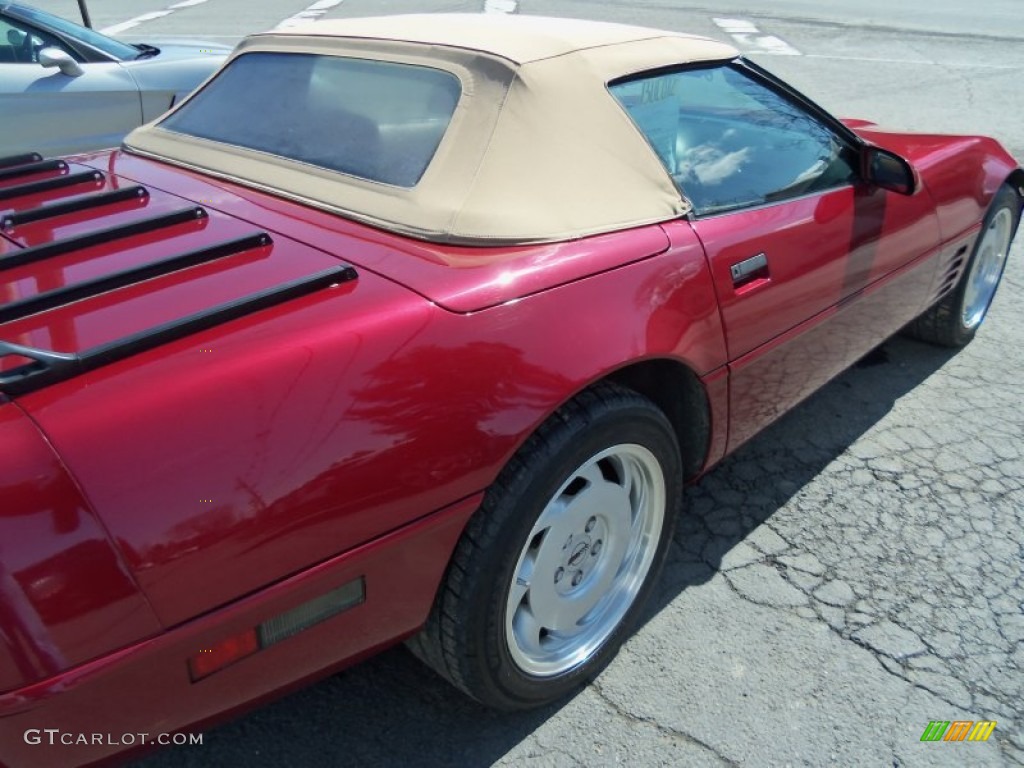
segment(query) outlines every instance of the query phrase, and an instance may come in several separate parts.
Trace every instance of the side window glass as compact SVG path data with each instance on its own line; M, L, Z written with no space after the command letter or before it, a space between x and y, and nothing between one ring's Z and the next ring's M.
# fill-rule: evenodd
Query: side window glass
M38 62L38 52L46 47L56 47L71 53L53 37L43 34L31 27L22 25L9 19L0 18L0 63L23 63L27 64Z
M668 170L681 192L692 202L698 215L781 200L849 183L854 178L852 157L831 130L809 113L733 67L724 65L711 68L693 69L621 81L610 86L611 93L627 111Z

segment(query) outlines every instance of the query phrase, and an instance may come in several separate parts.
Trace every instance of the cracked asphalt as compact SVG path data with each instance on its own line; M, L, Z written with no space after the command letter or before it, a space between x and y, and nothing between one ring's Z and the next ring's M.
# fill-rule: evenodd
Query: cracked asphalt
M170 749L135 763L140 768L200 766L612 765L863 766L1024 766L1024 323L1024 249L1018 241L989 318L974 343L959 353L896 337L756 438L691 489L660 588L642 626L599 680L559 706L513 715L488 712L459 696L400 647L207 733L200 747ZM634 22L726 37L713 17L748 19L800 51L801 56L752 56L832 110L911 130L984 133L998 137L1019 158L1024 158L1023 126L1024 17L1017 0L979 0L969 6L949 0L863 1L852 6L809 0L721 0L708 6L650 1L521 0L521 11ZM254 7L237 0L213 0L130 30L134 40L154 33L236 38L300 11L310 0L276 0ZM930 720L996 720L998 725L987 743L922 743L919 738ZM345 0L329 16L421 10L479 10L483 3ZM100 25L118 22L169 2L113 0L92 9Z

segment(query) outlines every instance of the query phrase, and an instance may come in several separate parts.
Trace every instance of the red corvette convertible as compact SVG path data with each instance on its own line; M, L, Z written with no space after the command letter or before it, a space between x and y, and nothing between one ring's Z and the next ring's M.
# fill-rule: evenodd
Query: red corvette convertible
M554 19L443 15L327 22L249 37L206 85L156 123L131 133L120 150L51 161L34 155L0 159L0 760L9 766L85 764L206 722L401 641L463 691L489 706L511 709L551 702L586 682L614 657L658 575L687 483L888 337L904 328L933 343L969 343L993 299L1021 213L1024 171L993 139L892 133L838 120L722 43L653 29Z

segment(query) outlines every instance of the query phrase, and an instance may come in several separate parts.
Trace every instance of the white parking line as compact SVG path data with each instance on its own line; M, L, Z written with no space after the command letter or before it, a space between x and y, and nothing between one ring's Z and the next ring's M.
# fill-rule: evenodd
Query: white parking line
M920 66L939 66L939 62L926 59L906 59L820 54L804 54L805 58L812 58L841 61L850 61L870 63L894 64ZM940 63L943 69L979 69L1001 71L1019 71L1021 67L1011 64L997 64L981 62L959 62L944 60Z
M143 14L121 23L100 29L99 31L103 34L112 36L134 27L144 22L169 15L174 12L170 10L164 10Z
M142 23L164 17L169 15L180 9L197 5L207 2L209 0L182 0L169 6L164 10L145 13L123 22L110 26L101 29L100 32L107 35L114 35L132 28Z
M514 14L517 10L518 0L485 0L484 9L484 13L491 13Z
M780 55L801 55L800 51L793 47L776 36L762 34L758 28L750 21L741 19L719 18L712 19L716 25L731 36L747 52Z
M340 4L344 0L318 0L306 8L294 15L285 19L276 26L277 29L284 29L317 19L325 14L329 10Z

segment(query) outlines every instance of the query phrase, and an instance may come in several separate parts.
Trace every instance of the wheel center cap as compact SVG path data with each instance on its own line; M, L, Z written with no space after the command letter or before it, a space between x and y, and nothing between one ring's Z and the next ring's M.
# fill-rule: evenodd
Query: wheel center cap
M590 544L586 540L578 543L571 553L566 563L571 567L577 567L581 564L590 548Z

